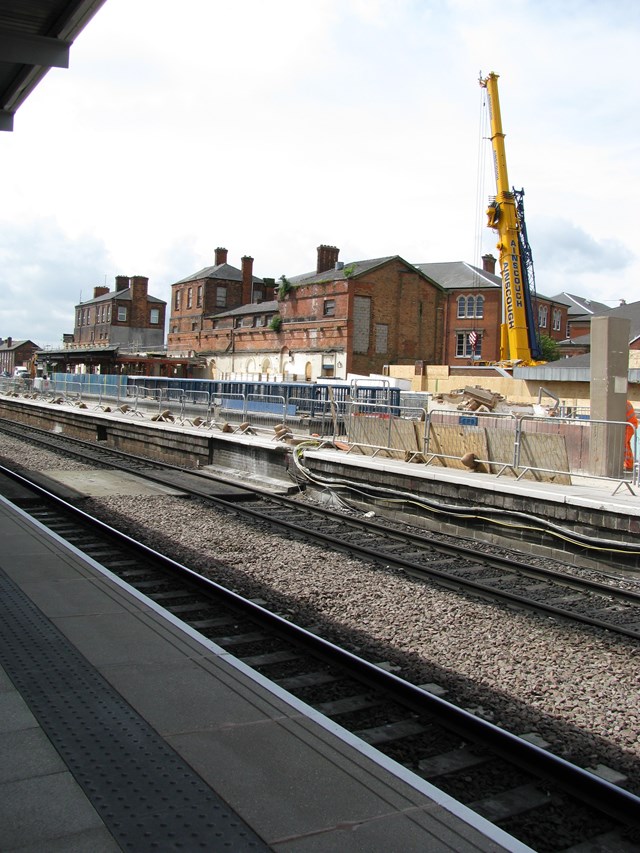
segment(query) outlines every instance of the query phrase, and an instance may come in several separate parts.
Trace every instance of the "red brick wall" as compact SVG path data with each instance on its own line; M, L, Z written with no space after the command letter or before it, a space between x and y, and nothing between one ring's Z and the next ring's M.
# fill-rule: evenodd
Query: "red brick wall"
M134 276L131 280L131 299L129 312L128 323L132 328L149 328L149 315L147 298L148 294L148 278L141 276Z
M201 332L207 324L205 316L230 310L242 306L242 281L214 279L201 279L182 284L172 284L169 329L167 344L168 350L180 351L195 350L209 351L210 347L202 339ZM224 307L217 306L217 287L226 287L226 303ZM198 306L198 286L202 286L203 290L202 306ZM177 291L181 294L179 312L174 305ZM188 292L190 288L192 292L192 301L191 308L188 307ZM177 333L172 332L177 327ZM192 328L195 323L196 329Z
M447 305L445 325L446 347L446 363L452 366L468 363L469 357L457 357L457 334L474 330L482 333L482 349L480 354L483 361L498 361L500 357L500 328L502 321L502 305L503 297L501 288L492 288L472 287L465 290L450 291L447 298ZM540 329L540 333L559 341L566 337L567 314L567 306L538 296L534 309L537 318L538 307L544 304L547 308L547 326ZM458 297L463 296L477 296L484 296L483 318L458 318ZM553 313L556 309L561 311L560 329L553 330Z
M441 358L442 337L440 332L439 317L444 300L442 293L419 273L397 259L360 276L319 284L301 285L293 288L282 303L283 332L289 349L323 350L342 349L347 353L347 371L362 373L381 373L385 363L411 363L418 358L428 362ZM370 297L371 301L371 314L368 351L364 353L353 353L353 312L354 296ZM375 327L379 324L387 327L387 350L377 354ZM335 311L332 317L324 316L324 304L327 299L335 299Z
M473 330L482 334L482 340L481 359L487 361L498 361L500 356L500 328L502 313L502 288L491 288L471 287L465 290L456 290L448 293L446 303L446 315L444 324L446 345L445 352L445 363L452 366L468 363L469 357L461 358L456 355L458 333L464 333ZM484 297L483 318L458 318L458 300L460 296L472 296L476 297L480 295Z

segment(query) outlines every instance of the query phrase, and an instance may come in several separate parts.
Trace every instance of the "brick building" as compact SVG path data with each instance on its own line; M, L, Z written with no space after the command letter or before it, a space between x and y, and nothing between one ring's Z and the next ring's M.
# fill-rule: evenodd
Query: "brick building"
M321 245L318 250L316 271L290 278L290 290L280 302L282 330L288 352L292 353L294 373L299 374L302 360L305 365L305 377L310 371L313 377L382 374L386 364L412 364L418 359L430 363L440 363L443 356L442 316L447 296L440 286L398 255L343 264L338 259L339 251L336 247Z
M318 246L316 270L281 280L273 299L257 300L248 301L249 271L244 274L244 295L235 306L212 314L202 310L202 328L193 329L192 348L207 356L210 375L216 378L282 377L291 380L316 380L323 377L346 378L348 373L381 373L387 363L412 364L417 357L429 362L442 360L442 315L445 299L443 290L419 270L398 256L393 256L344 264L338 261L339 250L334 246ZM181 297L173 297L170 325L174 330L185 315ZM174 292L197 286L209 269L174 284ZM263 283L261 294L268 296L270 291ZM192 291L192 304L197 297L197 291Z
M186 356L191 353L210 352L213 343L205 333L212 328L212 317L232 310L241 306L262 302L273 298L273 280L264 280L253 275L253 258L245 255L242 259L242 268L238 269L227 263L228 249L219 247L215 251L215 265L205 268L171 285L171 305L169 331L167 342L167 350L174 355Z
M16 367L21 366L27 366L39 348L36 344L29 340L20 340L14 341L10 336L5 340L0 339L0 372L7 374L12 375Z
M475 360L494 362L500 360L500 328L502 320L503 291L501 277L495 274L496 259L491 255L484 255L482 269L464 262L422 263L415 265L447 292L446 308L444 317L445 339L444 363L453 366ZM538 322L540 334L545 335L559 342L566 336L568 306L564 302L537 294L534 307Z
M382 373L386 364L433 364L464 365L474 361L499 361L503 295L501 278L495 274L495 257L485 255L482 269L463 262L411 264L397 255L345 264L339 261L339 248L322 244L317 250L316 270L282 279L274 291L272 280L253 277L253 258L243 257L241 271L227 264L227 249L216 249L216 264L173 284L168 350L175 355L201 354L207 361L207 375L213 378L256 379L281 377L292 381ZM535 305L541 333L559 341L563 339L567 324L567 304L538 295Z
M73 340L74 346L114 346L127 345L140 350L164 347L164 337L166 302L148 294L148 278L141 276L128 277L120 275L115 277L115 290L111 292L107 286L95 286L93 298L75 305L75 322Z

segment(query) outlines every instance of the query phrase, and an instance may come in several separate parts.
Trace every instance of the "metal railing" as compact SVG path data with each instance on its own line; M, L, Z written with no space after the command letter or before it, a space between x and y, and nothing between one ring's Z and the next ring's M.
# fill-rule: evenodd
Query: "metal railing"
M556 474L570 476L581 476L598 479L622 479L633 474L633 460L625 461L627 429L632 429L623 421L588 420L583 418L522 416L518 421L516 466L519 479L529 472L536 474ZM545 443L544 453L534 445L540 444L540 436ZM632 438L637 442L635 433Z
M423 454L427 445L426 427L427 423L427 414L425 409L361 401L347 403L345 414L346 435L348 443L374 456L384 452L388 455L401 455L405 458L412 459Z
M517 466L517 417L510 413L477 412L437 409L429 413L426 424L424 453L427 464L438 464L450 467L468 469L474 466L463 464L462 459L473 453L475 468L482 466L489 473L500 474Z
M518 479L525 478L570 484L572 477L639 483L640 478L640 437L624 422L602 421L565 417L517 416L510 413L476 412L438 409L428 413L424 410L399 407L352 404L348 406L346 420L348 441L352 448L371 455L386 454L414 461L418 458L427 464L501 475L508 473Z
M120 378L56 373L51 379L0 377L0 393L85 406L85 401L93 401L96 408L108 409L109 400L125 415L177 421L182 424L209 428L222 422L248 423L254 428L270 430L280 422L304 434L346 439L352 449L372 455L384 454L411 461L494 474L567 483L574 477L615 480L640 484L640 436L624 421L591 420L581 411L566 415L547 416L440 409L431 410L370 400L323 401L309 398L287 399L279 395L228 393L213 395L203 391L121 384Z

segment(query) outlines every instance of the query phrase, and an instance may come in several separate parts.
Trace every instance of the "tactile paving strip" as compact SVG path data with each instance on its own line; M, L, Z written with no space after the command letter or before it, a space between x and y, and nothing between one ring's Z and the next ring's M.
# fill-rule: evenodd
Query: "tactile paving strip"
M123 850L144 851L202 850L269 851L268 847L216 793L193 771L185 761L131 708L1 569L0 572L0 660L17 689L114 837Z

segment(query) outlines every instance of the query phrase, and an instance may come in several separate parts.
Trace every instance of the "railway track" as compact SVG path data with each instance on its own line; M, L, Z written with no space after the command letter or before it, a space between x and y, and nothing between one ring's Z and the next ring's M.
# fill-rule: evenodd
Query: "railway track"
M331 643L157 553L5 469L5 475L31 490L34 496L19 501L35 519L196 630L367 743L439 787L536 850L567 851L587 849L621 851L638 849L640 842L640 798L419 688Z
M358 514L341 512L234 483L244 489L244 499L211 496L206 486L216 479L209 474L162 464L85 442L3 421L0 426L3 431L53 450L70 454L89 464L135 472L157 483L175 485L174 472L181 472L180 488L254 523L269 526L369 562L402 570L413 576L474 597L600 628L635 639L640 638L640 594L605 582L591 580L581 575L559 571L528 561L522 553L493 549L480 551L476 542L435 536L400 526L364 518Z

